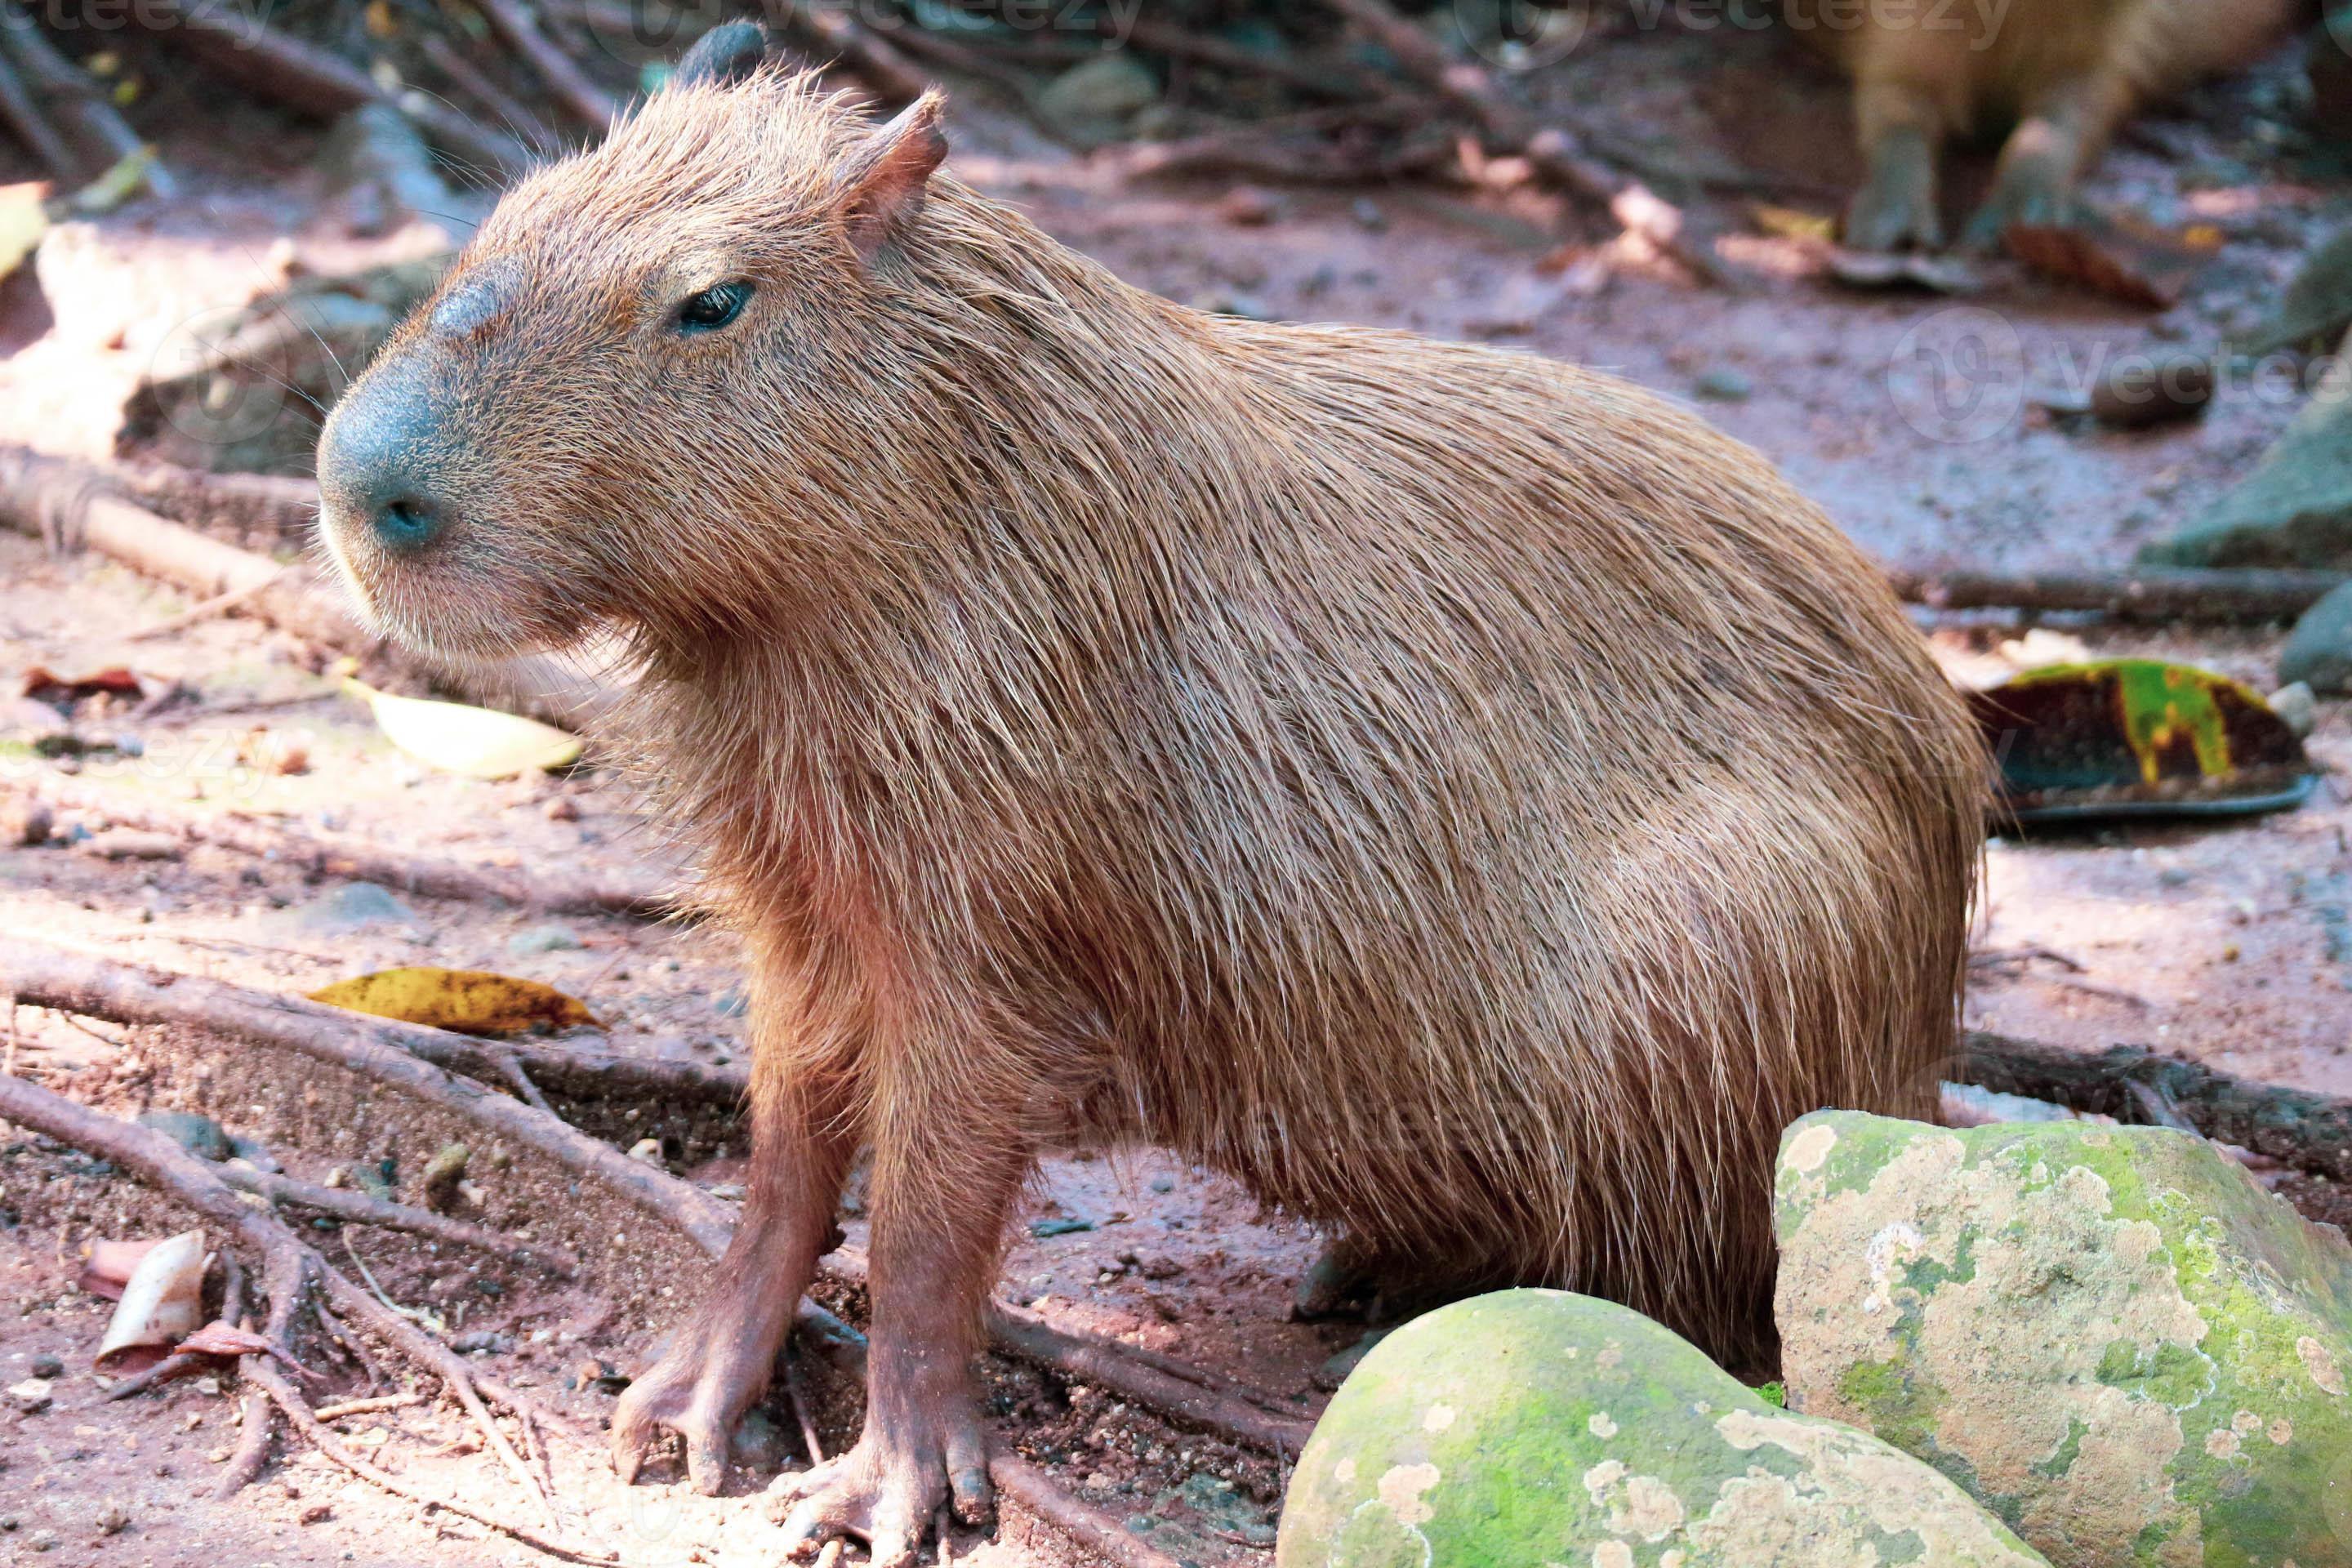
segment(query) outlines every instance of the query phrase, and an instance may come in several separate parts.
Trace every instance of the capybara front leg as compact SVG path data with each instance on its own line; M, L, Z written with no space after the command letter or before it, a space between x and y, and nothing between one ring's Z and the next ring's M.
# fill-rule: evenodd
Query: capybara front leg
M915 1562L938 1508L951 1498L958 1516L971 1524L986 1519L992 1505L986 1436L970 1383L982 1303L995 1270L1003 1225L1028 1163L1025 1151L963 1148L951 1166L929 1148L892 1159L877 1149L870 1279L873 1306L867 1415L862 1436L849 1452L804 1474L780 1478L773 1493L786 1518L787 1550L804 1556L831 1537L855 1534L869 1542L874 1568L901 1568Z
M611 1445L615 1468L625 1484L632 1481L664 1433L675 1432L684 1438L689 1477L696 1491L714 1496L724 1482L730 1438L740 1417L762 1394L799 1300L814 1274L817 1258L833 1245L835 1205L855 1145L835 1117L818 1117L802 1097L754 1093L754 1176L741 1224L718 1268L718 1282L652 1369L635 1380L621 1397L612 1420Z
M2105 145L2116 124L2128 114L2133 96L2128 85L2116 77L2101 75L2069 80L2038 96L2004 143L1990 191L1970 219L1964 237L1965 245L1982 251L1995 248L2011 226L2051 226L2073 223L2079 216L2074 191L2077 178Z
M1887 251L1908 247L1933 249L1941 243L1942 227L1937 198L1937 164L1942 132L1941 112L1931 94L1899 80L1864 81L1857 89L1859 132L1867 164L1864 182L1851 202L1843 226L1845 244L1861 250Z

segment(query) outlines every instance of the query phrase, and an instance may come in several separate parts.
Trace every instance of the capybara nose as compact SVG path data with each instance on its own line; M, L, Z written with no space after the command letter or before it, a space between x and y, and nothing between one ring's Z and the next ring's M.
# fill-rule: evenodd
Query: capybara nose
M402 554L421 550L447 530L455 512L434 485L435 412L429 399L397 375L376 375L364 380L340 404L320 437L318 472L325 514L331 527L368 532L381 548Z

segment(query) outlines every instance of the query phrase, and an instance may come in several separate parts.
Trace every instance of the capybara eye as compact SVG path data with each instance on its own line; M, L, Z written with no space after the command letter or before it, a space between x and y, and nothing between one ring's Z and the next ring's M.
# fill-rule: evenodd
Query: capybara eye
M679 331L689 334L722 330L736 319L753 291L751 283L738 280L717 285L688 298L678 308L677 320Z

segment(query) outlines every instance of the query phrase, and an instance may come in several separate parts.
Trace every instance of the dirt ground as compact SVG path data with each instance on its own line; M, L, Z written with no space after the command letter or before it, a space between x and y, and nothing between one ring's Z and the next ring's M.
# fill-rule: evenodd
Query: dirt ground
M1894 563L2111 567L2239 478L2299 405L2291 388L2230 384L2203 420L2138 434L2089 429L2030 405L2106 354L2206 343L2260 317L2311 241L2352 219L2352 179L2316 173L2283 133L2286 54L2141 122L2103 164L2093 192L2167 223L2210 223L2223 244L2182 305L2156 315L2004 271L1968 300L1838 289L1804 242L1735 231L1738 290L1696 286L1670 263L1619 248L1593 289L1561 282L1560 247L1606 244L1607 226L1527 188L1289 189L1237 201L1224 182L1131 183L1049 143L977 89L958 100L954 169L1143 286L1202 306L1486 339L1605 369L1685 399L1773 457L1865 547ZM1969 1021L2074 1046L2148 1043L2254 1078L2352 1095L2352 802L2335 773L2300 811L2220 826L2111 829L1991 846ZM96 557L50 558L32 540L0 533L0 679L125 664L192 697L150 714L98 698L76 710L78 787L117 800L194 804L494 864L620 867L659 858L663 836L604 772L485 784L431 772L395 752L301 641L238 616L129 642L185 598ZM212 1378L110 1404L88 1365L109 1307L74 1286L88 1238L181 1228L151 1194L80 1156L20 1135L0 1144L0 1387L63 1363L46 1408L0 1402L0 1562L119 1564L522 1563L536 1553L372 1489L294 1443L232 1504L207 1500L236 1436L235 1386ZM0 851L0 928L140 963L290 992L406 963L505 971L583 997L620 1048L725 1063L744 1050L739 963L726 938L707 927L523 911L337 884L202 843L124 860L56 844ZM106 457L127 388L205 321L284 279L422 250L430 235L355 239L337 219L310 133L234 110L188 170L188 194L78 225L1 298L0 439ZM1363 1323L1294 1324L1286 1307L1316 1238L1210 1175L1148 1151L1047 1163L1003 1264L1005 1299L1238 1378L1312 1415ZM579 1282L362 1228L317 1233L331 1258L356 1254L391 1300L436 1316L492 1370L595 1436L618 1385L699 1290L708 1267L635 1220L520 1168L480 1176L486 1218L567 1242L590 1260ZM1731 154L1778 181L1771 202L1825 214L1853 175L1842 85L1786 41L1668 31L1603 39L1536 80L1537 96L1601 114L1648 146ZM331 1075L256 1052L18 1008L10 1062L110 1111L200 1109L302 1175L391 1156L406 1180L452 1131ZM1003 1362L989 1363L998 1427L1076 1491L1184 1561L1266 1563L1282 1478L1274 1463ZM621 1489L593 1441L552 1440L562 1500L584 1536L648 1564L772 1562L759 1490L801 1458L793 1415L772 1399L743 1441L729 1496L696 1498L674 1473ZM2055 618L2030 647L2013 617L1922 616L1954 677L1981 683L2065 647L2192 658L2268 689L2276 636L2126 634ZM464 1497L516 1499L454 1414L427 1405L342 1424L383 1468ZM742 1173L745 1129L727 1118L564 1105L621 1143L653 1135L671 1169L729 1194ZM1990 412L1955 423L1916 374L1952 310L1986 310L2009 335L1978 388ZM1067 1544L1010 1510L1002 1538L958 1532L956 1560L1003 1565L1068 1561ZM2331 771L2352 760L2352 711L2324 701L2311 750ZM368 1386L366 1368L322 1354L314 1398ZM854 1390L819 1388L828 1448L852 1430ZM0 752L0 794L68 764ZM60 813L61 838L105 827L96 808Z

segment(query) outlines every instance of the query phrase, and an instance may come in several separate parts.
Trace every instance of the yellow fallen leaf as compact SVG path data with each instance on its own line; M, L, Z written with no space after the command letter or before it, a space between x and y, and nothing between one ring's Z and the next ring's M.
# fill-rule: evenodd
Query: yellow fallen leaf
M348 676L342 683L346 692L369 703L380 730L403 752L443 771L482 779L500 779L535 769L551 770L570 764L580 757L583 742L565 731L518 715L457 703L388 694Z
M36 249L49 226L44 204L48 189L46 181L0 185L0 279L9 275Z
M73 194L68 202L75 212L89 216L99 216L113 211L147 186L149 174L158 160L153 145L142 145L129 152L90 183Z
M354 1012L477 1035L509 1034L542 1025L551 1027L596 1025L597 1021L583 1002L550 986L499 973L417 966L383 971L336 983L311 994L310 999Z

